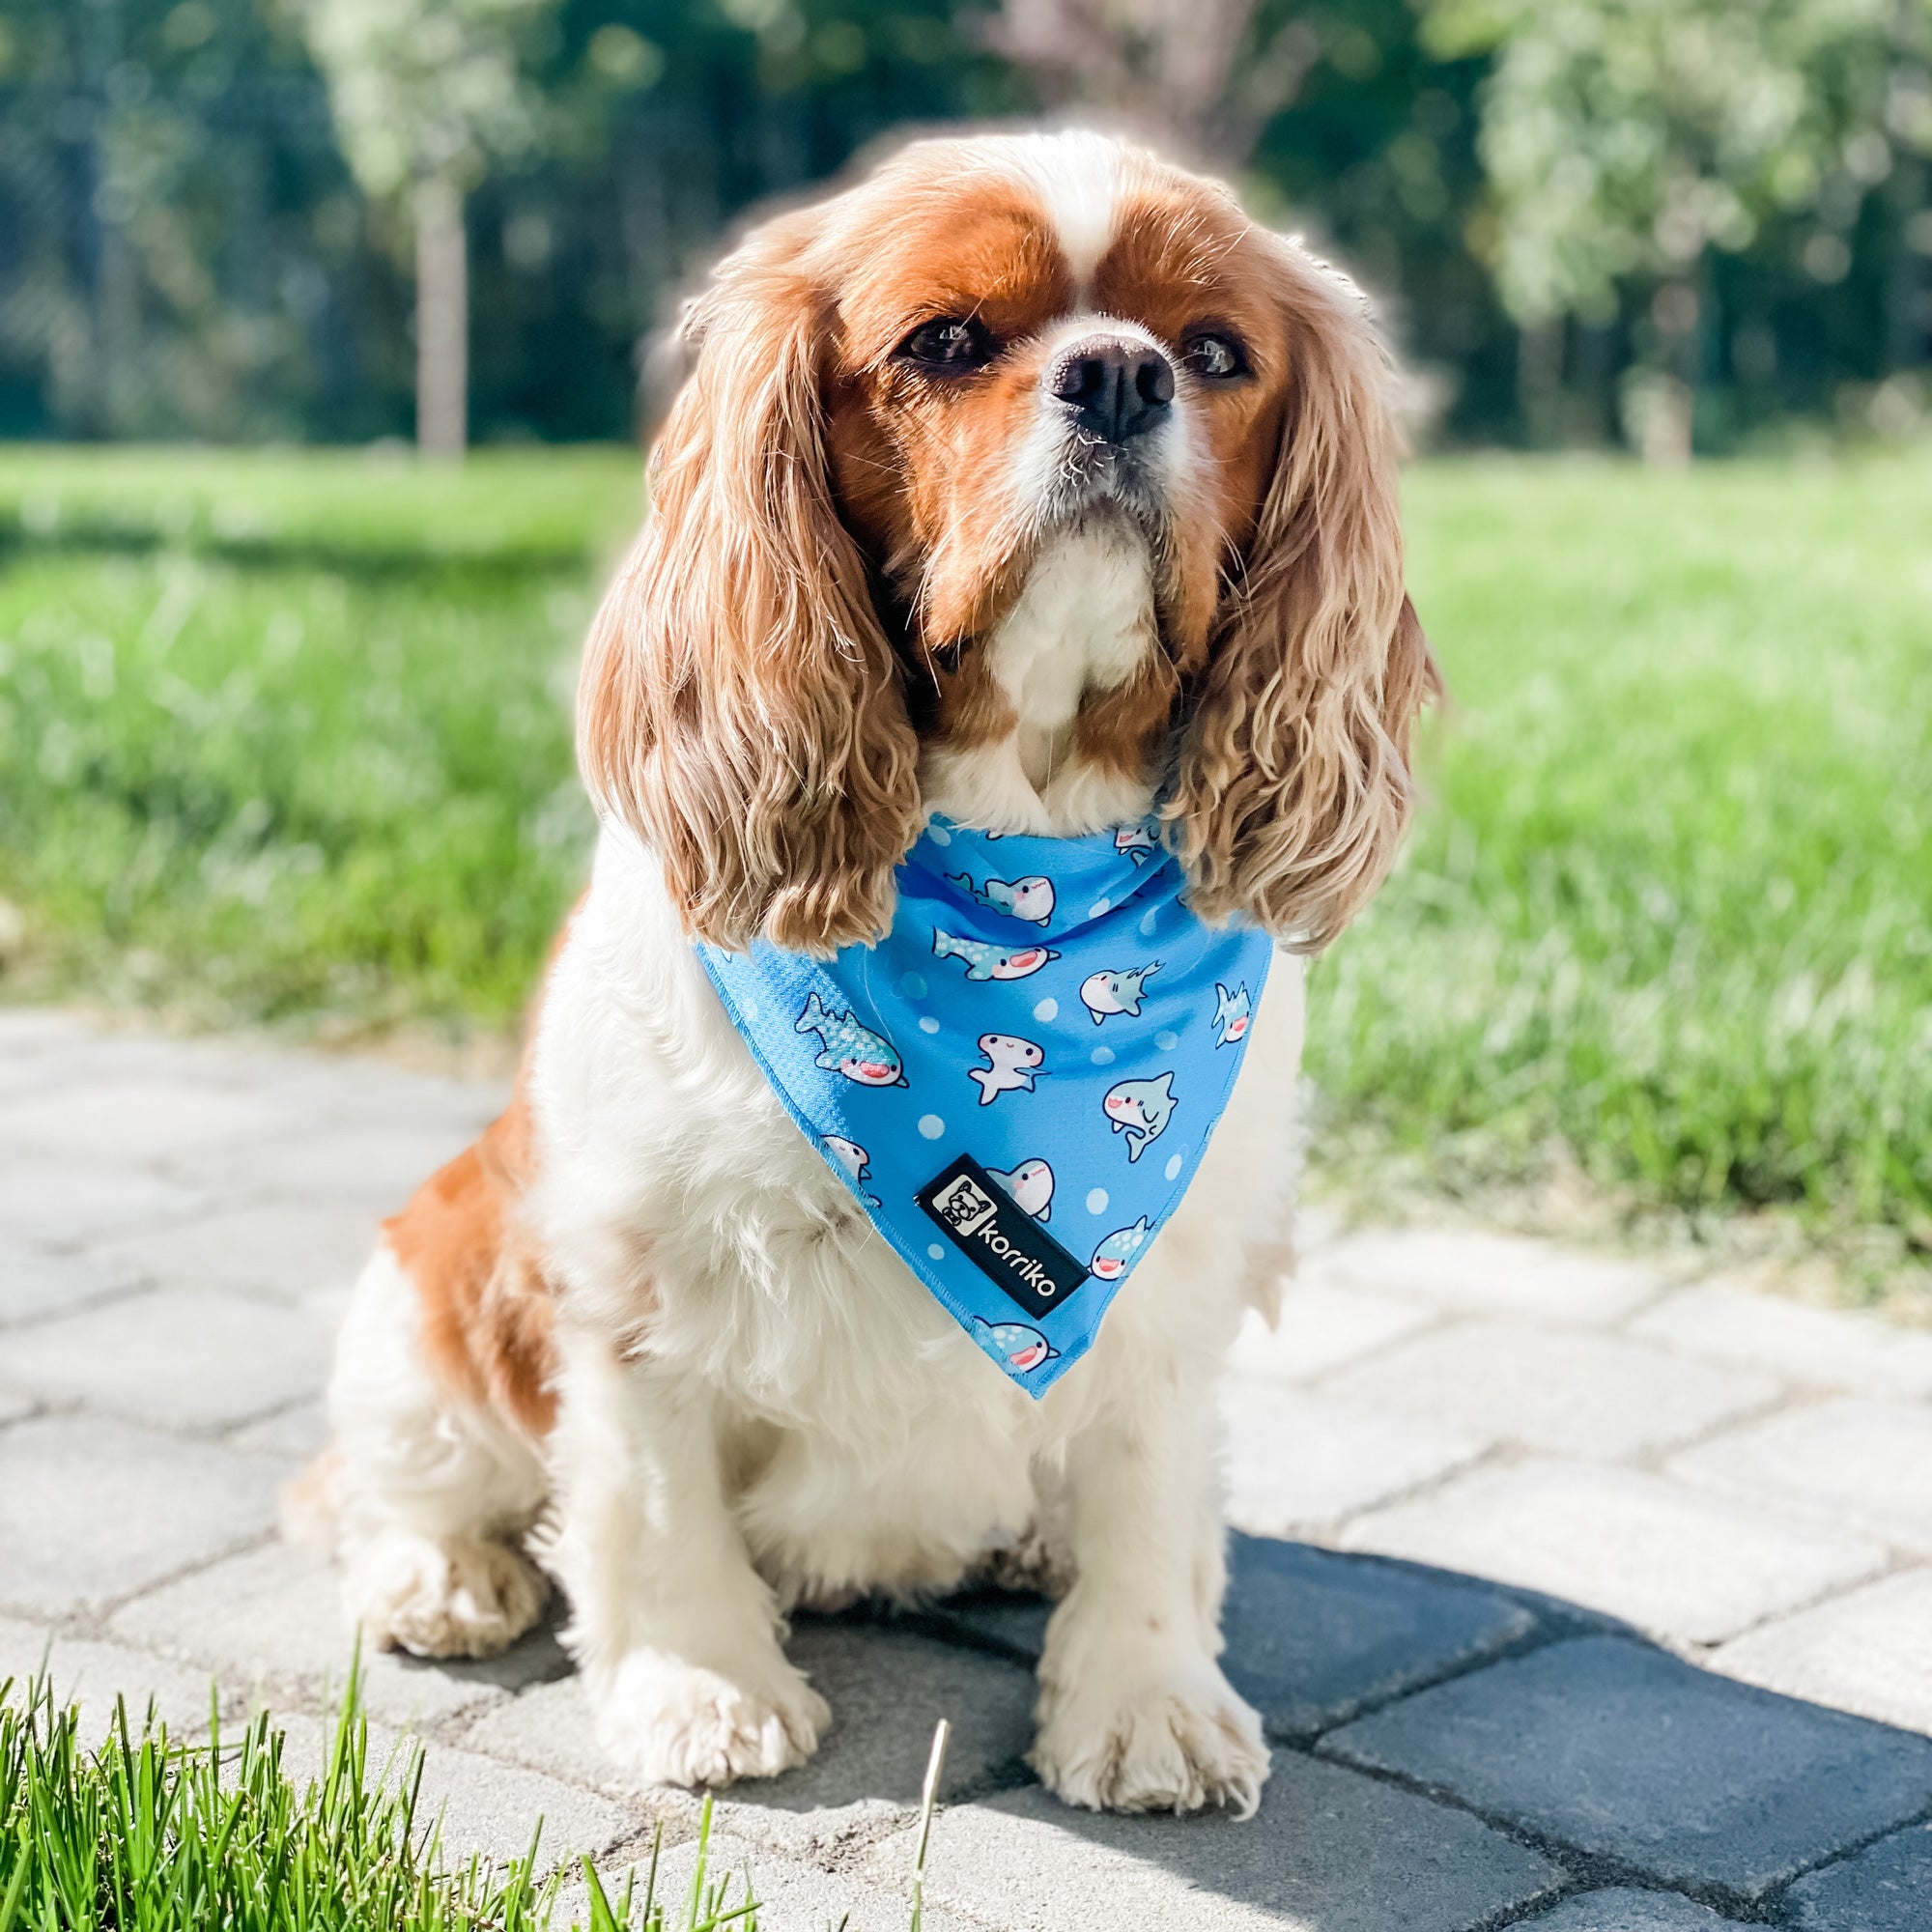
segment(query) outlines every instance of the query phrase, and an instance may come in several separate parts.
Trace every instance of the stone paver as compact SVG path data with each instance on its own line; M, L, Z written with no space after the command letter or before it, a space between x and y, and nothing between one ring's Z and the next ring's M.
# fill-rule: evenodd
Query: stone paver
M27 1321L71 1312L126 1291L140 1280L139 1272L128 1268L110 1269L92 1262L37 1249L0 1234L0 1329ZM14 1345L0 1343L0 1365Z
M1426 1307L1361 1288L1317 1280L1287 1285L1278 1324L1271 1330L1259 1313L1250 1311L1230 1353L1231 1370L1244 1378L1301 1381L1370 1353L1415 1332L1436 1318Z
M1219 1813L1190 1819L1121 1817L1071 1811L1036 1786L947 1812L937 1824L928 1861L926 1897L1011 1932L1094 1932L1094 1927L1184 1927L1190 1932L1462 1932L1503 1911L1529 1903L1563 1883L1560 1868L1464 1814L1306 1757L1278 1751L1258 1816L1244 1823ZM877 1847L867 1870L902 1872L910 1854L900 1837Z
M1720 1647L1709 1660L1713 1667L1760 1686L1932 1734L1932 1570L1918 1569L1881 1579L1795 1615L1773 1622Z
M0 1387L31 1393L53 1406L85 1400L103 1411L157 1423L211 1429L242 1421L319 1391L326 1374L329 1330L312 1316L214 1291L150 1291L61 1320L41 1322L9 1336L0 1354Z
M1726 1419L1759 1408L1778 1395L1779 1384L1767 1376L1686 1359L1613 1337L1490 1321L1465 1323L1418 1339L1323 1382L1324 1392L1357 1403L1430 1417L1446 1417L1469 1430L1561 1453L1612 1461L1692 1436Z
M1709 1283L1677 1292L1638 1317L1630 1327L1634 1336L1702 1356L1759 1369L1805 1384L1918 1396L1932 1394L1932 1334L1907 1329L1870 1314L1821 1308L1722 1283Z
M114 1719L116 1697L126 1700L130 1725L137 1730L150 1704L175 1736L187 1739L205 1733L211 1717L213 1685L209 1674L120 1645L56 1634L44 1627L0 1615L0 1684L11 1678L20 1687L30 1678L48 1677L58 1704L77 1703L81 1712L79 1741L89 1750L104 1742ZM224 1717L238 1706L228 1687L219 1686Z
M1544 1322L1595 1324L1628 1316L1662 1292L1663 1278L1643 1265L1577 1253L1542 1240L1508 1235L1411 1228L1370 1232L1342 1236L1311 1260L1311 1274L1318 1280L1335 1279L1457 1310L1509 1314Z
M277 1492L290 1472L268 1460L103 1418L57 1415L20 1422L0 1435L0 1606L59 1617L126 1596L271 1529Z
M1822 1519L1924 1548L1932 1548L1932 1406L1877 1400L1841 1399L1777 1415L1749 1430L1736 1432L1680 1455L1671 1465L1676 1472L1700 1483L1776 1499L1783 1504L1815 1512Z
M1932 1696L1932 1336L1515 1236L1424 1229L1346 1231L1311 1212L1276 1330L1251 1320L1235 1349L1223 1409L1233 1536L1224 1664L1278 1747L1258 1818L1095 1818L1046 1797L1025 1767L1046 1601L986 1592L896 1619L799 1619L790 1649L831 1700L835 1720L810 1767L719 1794L714 1861L752 1866L772 1932L903 1932L916 1803L936 1719L954 1726L924 1920L929 1932L1111 1932L1114 1927L1327 1932L1703 1932L1739 1918L1822 1932L1926 1932ZM319 1400L334 1318L385 1213L502 1105L501 1083L426 1077L390 1065L94 1030L69 1015L0 1011L0 1676L52 1663L102 1718L116 1690L198 1731L216 1677L228 1724L268 1698L299 1767L317 1759L351 1650L328 1566L272 1535L278 1491L326 1433ZM618 1874L663 1830L668 1889L688 1885L699 1806L690 1793L629 1790L600 1747L554 1610L506 1658L470 1665L363 1659L379 1758L408 1722L428 1739L424 1819L446 1804L450 1850L521 1853L541 1811L548 1859L589 1849ZM1710 1668L1602 1631L1604 1617L1632 1620Z
M1445 1475L1480 1455L1484 1442L1463 1430L1435 1421L1342 1402L1321 1394L1263 1381L1235 1381L1224 1385L1221 1407L1227 1430L1227 1512L1230 1522L1250 1533L1282 1536L1328 1525Z
M368 1258L376 1234L374 1218L353 1204L261 1203L213 1213L158 1232L115 1236L89 1251L110 1266L139 1259L157 1281L184 1286L223 1287L294 1300L306 1299L319 1288L354 1280Z
M1230 1587L1223 1617L1227 1669L1236 1688L1263 1714L1272 1735L1285 1739L1309 1736L1343 1721L1367 1705L1382 1702L1519 1642L1536 1628L1531 1612L1500 1593L1430 1572L1254 1538L1239 1538L1234 1550Z
M1481 1812L1589 1853L1611 1858L1665 1883L1718 1886L1751 1900L1846 1845L1915 1816L1932 1800L1932 1742L1730 1682L1623 1637L1586 1637L1565 1642L1434 1689L1330 1735L1319 1748L1348 1763L1397 1774L1450 1793Z
M1229 1586L1224 1607L1225 1666L1235 1687L1261 1712L1272 1736L1286 1740L1310 1736L1344 1721L1361 1709L1449 1674L1519 1642L1537 1627L1529 1609L1499 1592L1433 1571L1238 1534L1231 1542ZM1050 1605L1040 1600L987 1592L947 1605L946 1616L979 1637L1010 1646L1017 1656L1037 1660Z
M640 1812L543 1775L505 1764L443 1743L426 1744L410 1731L371 1724L368 1760L371 1778L381 1772L392 1785L407 1772L413 1751L422 1745L423 1766L416 1818L422 1830L441 1819L443 1848L450 1861L464 1862L473 1852L499 1862L527 1854L539 1818L544 1824L537 1856L540 1870L582 1853L595 1859L636 1836L644 1820ZM320 1775L326 1766L334 1725L333 1717L305 1716L277 1721L287 1734L284 1766L298 1784Z
M1378 1550L1533 1589L1635 1624L1653 1634L1697 1642L1718 1643L1757 1622L1874 1574L1886 1561L1883 1548L1871 1540L1730 1504L1651 1473L1579 1463L1534 1460L1511 1468L1476 1470L1432 1494L1357 1519L1344 1539L1349 1548Z
M236 1431L225 1438L233 1447L276 1457L304 1464L327 1444L327 1423L324 1406L319 1401L298 1403Z
M909 1632L802 1618L787 1651L832 1706L833 1721L810 1763L779 1778L734 1786L719 1812L732 1830L793 1849L848 1833L852 1806L912 1807L918 1804L934 1727L943 1715L953 1726L942 1793L949 1801L1024 1775L1019 1761L1031 1743L1035 1686L1030 1672L990 1657L944 1645ZM626 1786L596 1740L579 1680L547 1685L487 1710L464 1732L465 1745L611 1792Z
M94 1238L113 1231L164 1226L209 1208L209 1196L145 1169L123 1170L88 1161L82 1156L60 1158L10 1154L0 1161L0 1230L14 1238L55 1247Z
M1521 1922L1525 1932L1719 1932L1736 1922L1678 1894L1613 1887L1565 1900L1549 1912Z
M751 1896L760 1905L759 1924L778 1932L818 1932L818 1928L839 1928L839 1932L905 1932L910 1913L910 1860L895 1885L891 1873L881 1872L875 1884L857 1881L842 1871L826 1871L782 1856L764 1845L732 1833L713 1832L706 1861L707 1886L724 1886L725 1907L742 1905ZM658 1896L680 1904L689 1897L698 1853L695 1839L668 1848L660 1861ZM923 1932L981 1932L978 1922L964 1919L927 1900L923 1915ZM558 1924L568 1924L567 1914L559 1912Z
M214 1670L224 1688L281 1708L291 1703L328 1708L341 1693L355 1645L339 1605L339 1577L330 1566L311 1553L273 1544L217 1562L136 1600L115 1615L110 1628L116 1636ZM429 1665L399 1654L362 1653L363 1698L373 1716L396 1723L447 1716L505 1699L517 1690L562 1675L569 1665L550 1628L540 1626L500 1658Z
M157 1158L168 1153L294 1127L298 1119L267 1096L227 1093L156 1079L128 1079L85 1084L64 1091L21 1096L0 1104L0 1145L37 1152L75 1155L98 1161L127 1161Z
M1804 1932L1924 1932L1932 1923L1932 1826L1920 1825L1878 1841L1854 1857L1799 1880L1787 1894L1790 1921Z
M421 1182L463 1150L472 1135L467 1124L384 1127L358 1123L263 1144L243 1143L192 1153L164 1162L165 1171L189 1183L213 1191L350 1208L361 1218L365 1243L376 1220L399 1210Z

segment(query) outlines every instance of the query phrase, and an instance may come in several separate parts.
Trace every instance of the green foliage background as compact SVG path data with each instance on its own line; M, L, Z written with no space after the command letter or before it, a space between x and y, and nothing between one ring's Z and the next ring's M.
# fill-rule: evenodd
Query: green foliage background
M1255 44L1293 23L1309 55L1298 89L1234 166L1253 207L1332 248L1380 295L1393 334L1441 400L1451 440L1615 440L1629 371L1666 363L1696 390L1700 446L1732 448L1793 412L1869 425L1878 388L1882 429L1916 420L1932 335L1932 216L1924 207L1932 125L1928 0L1255 0ZM300 25L307 0L0 0L0 436L355 440L411 434L410 255L401 208L357 189ZM622 439L632 434L640 350L746 209L820 182L895 131L1051 107L1034 78L994 53L996 0L558 0L552 7L507 7L538 132L498 156L469 201L473 426L481 439ZM1726 57L1740 32L1763 52L1753 65ZM1795 87L1803 112L1765 114ZM1531 354L1519 355L1519 318L1534 326Z

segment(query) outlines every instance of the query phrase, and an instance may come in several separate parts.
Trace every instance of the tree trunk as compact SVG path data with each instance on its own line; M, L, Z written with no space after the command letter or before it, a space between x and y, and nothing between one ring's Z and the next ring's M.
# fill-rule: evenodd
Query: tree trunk
M460 459L467 442L467 385L468 285L466 242L462 195L450 181L434 177L418 185L414 200L416 270L416 409L418 448L424 456Z

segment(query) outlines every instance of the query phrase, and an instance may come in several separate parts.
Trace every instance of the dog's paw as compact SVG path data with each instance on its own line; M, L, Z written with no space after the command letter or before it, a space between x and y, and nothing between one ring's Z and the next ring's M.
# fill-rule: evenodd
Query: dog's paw
M1253 1815L1271 1766L1258 1716L1231 1688L1217 1665L1207 1659L1128 1689L1096 1686L1068 1692L1048 1690L1041 1698L1037 1740L1028 1760L1046 1785L1069 1804L1097 1810L1189 1812L1209 1804L1233 1808L1242 1819Z
M608 1692L598 1700L597 1723L601 1742L625 1776L646 1785L721 1786L739 1778L772 1776L804 1763L816 1748L819 1733L831 1721L828 1704L781 1655L754 1677L736 1677L659 1652L636 1653L622 1661Z
M491 1539L462 1538L440 1542L399 1531L381 1533L347 1551L344 1603L352 1621L359 1623L366 1640L376 1649L402 1649L426 1659L483 1658L502 1651L536 1623L547 1597L547 1583L532 1564L506 1545Z

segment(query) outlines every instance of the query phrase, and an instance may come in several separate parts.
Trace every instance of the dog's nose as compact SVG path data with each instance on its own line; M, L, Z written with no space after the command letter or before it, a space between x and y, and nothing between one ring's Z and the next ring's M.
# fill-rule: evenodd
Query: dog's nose
M1050 393L1072 409L1082 429L1116 445L1151 431L1166 419L1175 389L1173 367L1158 350L1146 343L1120 337L1103 337L1078 343L1056 362L1047 377Z

